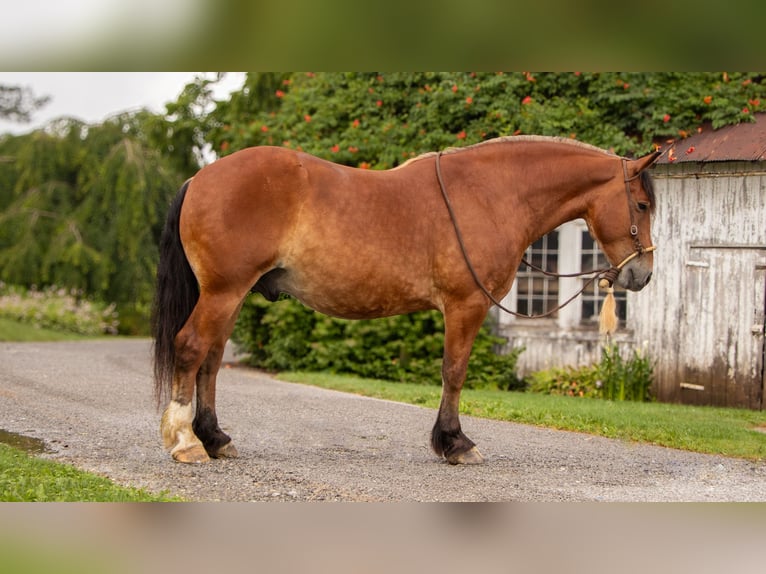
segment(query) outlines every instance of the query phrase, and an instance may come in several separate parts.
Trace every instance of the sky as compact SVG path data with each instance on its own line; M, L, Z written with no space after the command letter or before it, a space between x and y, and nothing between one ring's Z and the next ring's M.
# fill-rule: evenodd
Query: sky
M18 85L30 87L36 96L50 96L50 102L34 114L31 123L23 124L0 120L0 134L7 133L21 134L42 126L51 120L64 116L73 117L89 123L100 123L108 117L120 112L145 108L155 112L162 112L166 102L175 100L185 85L194 79L201 72L0 72L0 85ZM216 88L215 97L221 100L233 90L241 88L244 78L244 73L228 73Z

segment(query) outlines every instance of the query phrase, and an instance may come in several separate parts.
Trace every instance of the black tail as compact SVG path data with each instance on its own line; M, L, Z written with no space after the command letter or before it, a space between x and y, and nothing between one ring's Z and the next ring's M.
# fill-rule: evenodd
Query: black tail
M173 376L175 363L175 338L189 317L199 297L198 283L186 257L180 240L179 229L180 212L190 180L181 187L170 207L160 241L160 254L157 272L157 282L152 312L152 335L154 339L154 371L155 393L158 403L167 398Z

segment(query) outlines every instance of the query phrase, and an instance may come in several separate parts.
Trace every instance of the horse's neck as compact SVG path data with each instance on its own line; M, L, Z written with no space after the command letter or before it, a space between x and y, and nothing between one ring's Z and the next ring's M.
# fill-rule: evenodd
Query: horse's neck
M567 153L558 158L555 153L520 153L508 158L510 169L505 170L507 181L504 186L513 195L512 200L516 205L525 206L522 217L532 241L556 228L566 222L586 217L590 205L596 200L599 184L612 179L615 173L614 158L585 150L574 150L565 149Z

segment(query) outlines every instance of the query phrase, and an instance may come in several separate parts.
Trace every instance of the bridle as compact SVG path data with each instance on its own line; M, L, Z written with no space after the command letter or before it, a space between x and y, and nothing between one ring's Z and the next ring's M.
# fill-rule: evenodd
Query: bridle
M635 250L624 259L616 266L611 267L602 273L602 278L599 283L599 287L612 287L618 276L622 268L629 262L645 253L655 251L657 246L644 247L641 242L638 236L638 228L635 222L635 215L631 205L632 201L632 197L630 189L630 183L641 176L641 171L632 177L628 177L627 162L627 158L621 158L623 171L628 210L631 225L629 231L633 239Z
M617 265L589 271L567 274L552 273L530 263L526 258L522 258L521 262L530 268L547 276L565 278L593 275L589 280L584 283L583 287L563 303L544 313L536 315L529 315L512 311L501 304L488 290L481 281L469 257L457 220L455 213L445 187L441 170L440 159L443 152L439 150L435 157L436 174L442 196L451 219L462 254L469 270L476 284L492 303L505 312L514 316L522 318L541 318L548 317L567 305L585 291L596 279L600 279L599 284L601 288L611 289L623 267L632 260L644 254L656 250L656 246L644 247L640 241L634 213L632 207L632 197L629 184L640 176L640 172L632 177L628 177L627 158L621 158L628 209L630 220L630 235L632 236L635 250Z

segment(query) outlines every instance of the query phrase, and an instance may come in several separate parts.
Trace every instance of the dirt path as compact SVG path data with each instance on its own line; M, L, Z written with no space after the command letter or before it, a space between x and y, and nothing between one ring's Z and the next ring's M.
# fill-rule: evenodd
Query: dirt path
M0 429L43 439L52 451L48 456L107 476L120 483L176 493L193 500L259 501L275 500L448 501L766 501L766 464L703 455L521 425L464 417L463 428L477 443L488 461L479 467L453 467L437 459L427 445L435 411L283 382L243 368L223 369L219 380L218 411L223 428L233 436L241 458L234 460L220 460L196 467L174 463L162 448L158 434L159 416L152 399L148 340L114 340L92 342L0 344Z

